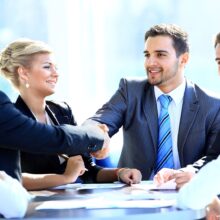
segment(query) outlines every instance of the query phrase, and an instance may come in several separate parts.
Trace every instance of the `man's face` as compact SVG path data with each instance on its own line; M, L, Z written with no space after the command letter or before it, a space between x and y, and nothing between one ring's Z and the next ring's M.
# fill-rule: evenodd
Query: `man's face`
M218 72L220 76L220 44L218 43L215 49L216 54L216 58L215 59L218 66Z
M172 43L173 43L172 39L168 36L157 36L155 37L150 37L146 40L144 52L145 56L145 63L144 63L148 78L149 83L157 86L163 91L170 92L181 84L184 78L183 73L183 68L186 62L183 63L181 58L185 55L176 56L176 52L174 48ZM186 61L188 60L188 53L187 57Z

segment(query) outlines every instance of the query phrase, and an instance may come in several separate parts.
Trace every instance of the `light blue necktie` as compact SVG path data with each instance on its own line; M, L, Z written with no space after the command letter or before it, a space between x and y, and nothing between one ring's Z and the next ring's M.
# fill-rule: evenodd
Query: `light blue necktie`
M170 123L170 119L168 111L168 107L172 99L170 96L166 95L162 95L158 98L159 100L161 105L161 109L158 121L159 129L158 141L158 145L157 160L155 170L155 175L160 169L165 168L174 168L173 156L172 147L172 141Z

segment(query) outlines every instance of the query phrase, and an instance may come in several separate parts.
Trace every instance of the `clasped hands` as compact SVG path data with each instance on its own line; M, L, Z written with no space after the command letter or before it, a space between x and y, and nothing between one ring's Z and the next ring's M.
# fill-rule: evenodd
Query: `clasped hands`
M95 125L100 129L101 129L102 132L104 132L104 143L102 149L95 152L90 153L90 155L96 158L97 159L102 159L106 158L109 154L110 149L109 148L110 138L108 134L109 129L108 128L105 124L97 124L99 125Z
M194 172L185 170L185 171L180 170L176 170L167 168L163 168L155 175L153 180L155 185L159 186L163 184L164 183L168 182L170 180L174 179L176 183L176 187L177 189L181 188L184 184L190 181L191 179L195 174Z

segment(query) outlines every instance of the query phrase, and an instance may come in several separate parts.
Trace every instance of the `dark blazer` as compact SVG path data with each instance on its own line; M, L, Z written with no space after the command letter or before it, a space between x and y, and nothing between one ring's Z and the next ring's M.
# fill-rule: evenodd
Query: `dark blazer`
M52 155L44 154L35 154L27 152L21 152L21 168L22 172L38 174L54 173L61 174L65 171L66 166L66 162L60 164L60 162L57 154ZM77 124L75 120L70 107L64 102L46 101L46 111L52 121L54 125L68 124L76 126ZM101 167L95 165L90 155L86 153L82 155L85 165L89 172L85 172L80 178L83 182L89 183L87 182L96 182L96 178L97 174ZM20 96L15 103L16 108L17 108L24 114L34 120L36 120L34 116L28 107Z
M132 79L134 80L121 79L119 88L109 101L100 109L96 113L91 119L106 124L109 128L109 135L112 136L123 126L123 146L118 166L121 167L132 167L140 170L144 179L148 179L154 169L157 155L158 123L158 117L156 101L153 87L148 83L146 79ZM206 154L208 148L213 142L217 132L220 130L220 99L205 92L196 85L188 81L187 82L184 97L178 135L178 149L181 167L191 164Z
M216 138L214 142L210 148L208 150L205 156L200 159L193 164L192 166L197 169L197 171L203 167L205 165L211 161L215 159L217 159L217 158L220 154L220 130L217 134Z
M89 152L94 150L101 149L103 142L103 137L101 134L94 132L91 128L65 125L60 127L48 126L37 122L21 114L15 107L4 93L0 91L0 170L4 170L8 174L18 179L20 178L20 163L19 150L38 153L41 152L47 154L61 153L74 154L81 154L85 152Z

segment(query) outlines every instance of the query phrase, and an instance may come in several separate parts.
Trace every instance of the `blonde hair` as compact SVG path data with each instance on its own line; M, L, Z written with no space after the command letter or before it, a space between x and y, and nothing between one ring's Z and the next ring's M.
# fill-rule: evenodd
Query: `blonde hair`
M19 88L19 83L20 85L19 78L17 72L18 68L22 66L28 68L31 66L31 62L33 61L33 56L37 54L48 53L52 53L52 51L49 47L48 45L43 42L29 39L19 39L11 43L5 48L1 51L0 56L0 71L2 75L10 81L15 88Z

